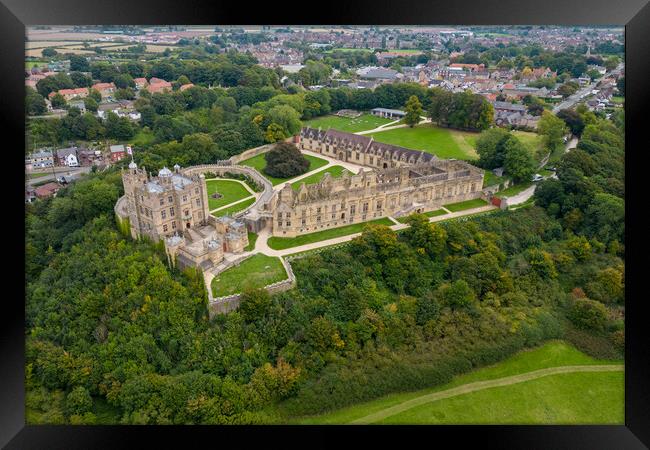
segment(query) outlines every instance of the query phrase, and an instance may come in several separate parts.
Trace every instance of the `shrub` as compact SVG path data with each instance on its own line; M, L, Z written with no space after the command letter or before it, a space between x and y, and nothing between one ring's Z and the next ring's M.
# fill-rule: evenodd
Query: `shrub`
M573 305L569 313L569 318L578 328L591 330L602 331L604 328L607 321L607 310L602 303L586 298L581 298L574 301Z
M83 415L91 410L93 403L92 398L87 389L81 386L76 386L71 392L67 394L65 403L66 411L69 415Z

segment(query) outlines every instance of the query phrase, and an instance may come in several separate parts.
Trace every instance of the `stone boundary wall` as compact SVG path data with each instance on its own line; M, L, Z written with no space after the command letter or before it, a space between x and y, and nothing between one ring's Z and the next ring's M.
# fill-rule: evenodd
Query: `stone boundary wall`
M244 160L248 159L253 157L270 151L274 144L266 144L255 148L249 149L239 154L235 155L230 158L230 161L232 161L232 164L237 164ZM284 142L293 142L294 137L292 136L284 140Z
M252 209L261 207L266 204L271 200L273 193L273 186L270 181L263 176L255 169L251 167L245 166L225 164L225 161L220 164L209 164L193 166L181 169L181 173L188 175L193 175L206 172L213 172L221 176L224 172L239 173L247 175L257 183L263 187L263 191L253 204L234 215L234 217L238 218L244 215ZM225 160L229 162L230 160Z
M208 311L210 319L217 314L222 314L230 312L238 308L241 300L241 293L237 293L228 296L220 297L211 300L208 305ZM289 262L283 258L279 257L288 276L287 279L268 285L264 287L271 295L289 290L296 286L296 279L291 266ZM227 268L233 267L239 264L249 256L239 259Z
M128 218L128 214L126 210L126 196L124 195L119 198L118 199L114 207L114 211L118 217L122 218L120 219Z

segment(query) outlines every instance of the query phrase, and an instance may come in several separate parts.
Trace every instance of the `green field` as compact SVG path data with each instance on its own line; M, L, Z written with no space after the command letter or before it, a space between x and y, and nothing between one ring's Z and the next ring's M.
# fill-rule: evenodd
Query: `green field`
M235 204L229 207L224 208L212 213L211 214L215 217L219 217L229 215L233 215L245 209L254 203L256 199L253 196L249 199Z
M466 160L473 160L478 158L474 147L477 135L477 133L466 132L439 127L429 124L424 124L411 128L401 128L373 133L371 135L379 142L391 144L417 150L421 150L435 155L441 158L446 159L452 158Z
M328 50L323 52L324 53L331 53L336 51L337 52L351 52L360 51L367 52L371 52L375 51L373 49L365 48L333 48L332 50Z
M364 114L356 118L349 118L330 115L320 117L304 122L303 125L315 128L321 128L325 130L330 128L341 131L353 133L360 131L370 130L391 122L394 120L379 117L369 114Z
M269 247L275 250L282 250L321 241L352 234L362 232L367 224L377 224L391 226L395 224L389 218L382 218L380 219L348 225L300 235L296 237L279 237L273 236L268 239L267 243Z
M434 217L444 215L448 213L442 209L438 209L436 210L435 210L423 213L424 216L429 217ZM396 218L397 221L401 223L406 223L409 216L411 215L407 216Z
M617 104L623 104L624 102L624 97L618 96L614 96L611 98L611 102Z
M334 178L338 178L342 176L345 171L348 171L344 167L336 165L328 167L307 177L293 183L291 185L293 189L298 190L303 182L307 185L314 184L320 182L325 173L329 173Z
M209 208L211 211L242 199L253 196L239 181L223 180L221 179L217 180L206 180ZM216 191L223 196L219 198L212 198L212 196Z
M510 132L515 135L520 141L523 144L528 148L535 160L539 162L544 157L546 153L543 149L543 143L542 138L538 133L522 131L515 130Z
M483 199L478 198L476 199L468 200L466 201L448 204L442 206L452 212L462 211L468 209L477 208L489 204Z
M559 374L507 386L491 388L422 404L394 415L388 416L374 423L452 423L456 424L481 423L602 423L623 424L624 415L624 380L622 372L598 372ZM321 415L294 419L295 424L346 424L420 397L475 382L502 378L552 367L584 365L621 364L623 361L604 361L591 358L565 342L551 341L537 348L520 352L500 363L473 371L456 377L448 384L419 391L393 394L368 402L362 403Z
M290 179L291 178L278 178L269 176L264 174L263 170L266 166L265 154L261 154L245 160L238 164L255 168L275 186ZM309 155L302 155L310 162L308 171L313 171L327 164L327 160Z
M531 186L533 182L527 182L529 183L524 183L511 186L501 191L496 193L495 196L499 198L506 197L510 197L515 195L521 192Z
M276 282L281 281L287 278L287 274L281 261L278 257L272 257L259 253L245 260L238 266L226 270L217 276L212 281L211 286L214 297L219 297L239 293L248 288L254 289L263 287Z

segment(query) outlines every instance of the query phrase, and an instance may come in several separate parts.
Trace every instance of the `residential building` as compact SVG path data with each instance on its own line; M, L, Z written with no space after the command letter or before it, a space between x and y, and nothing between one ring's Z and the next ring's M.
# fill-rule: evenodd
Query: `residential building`
M54 158L52 152L48 150L41 150L31 154L31 163L34 168L39 168L52 167L54 164Z
M110 153L111 161L115 162L119 161L125 157L127 153L127 152L124 145L122 144L119 144L115 145L111 145L110 148Z

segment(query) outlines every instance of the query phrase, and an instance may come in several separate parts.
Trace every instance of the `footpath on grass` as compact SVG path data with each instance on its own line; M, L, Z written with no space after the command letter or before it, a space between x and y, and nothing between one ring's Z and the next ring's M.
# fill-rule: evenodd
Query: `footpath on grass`
M470 383L443 391L436 392L418 397L360 418L349 423L352 424L370 424L400 413L421 405L443 399L491 388L511 385L553 375L570 373L585 372L600 372L623 371L624 365L581 365L579 366L564 366L542 369L516 375L490 380Z

